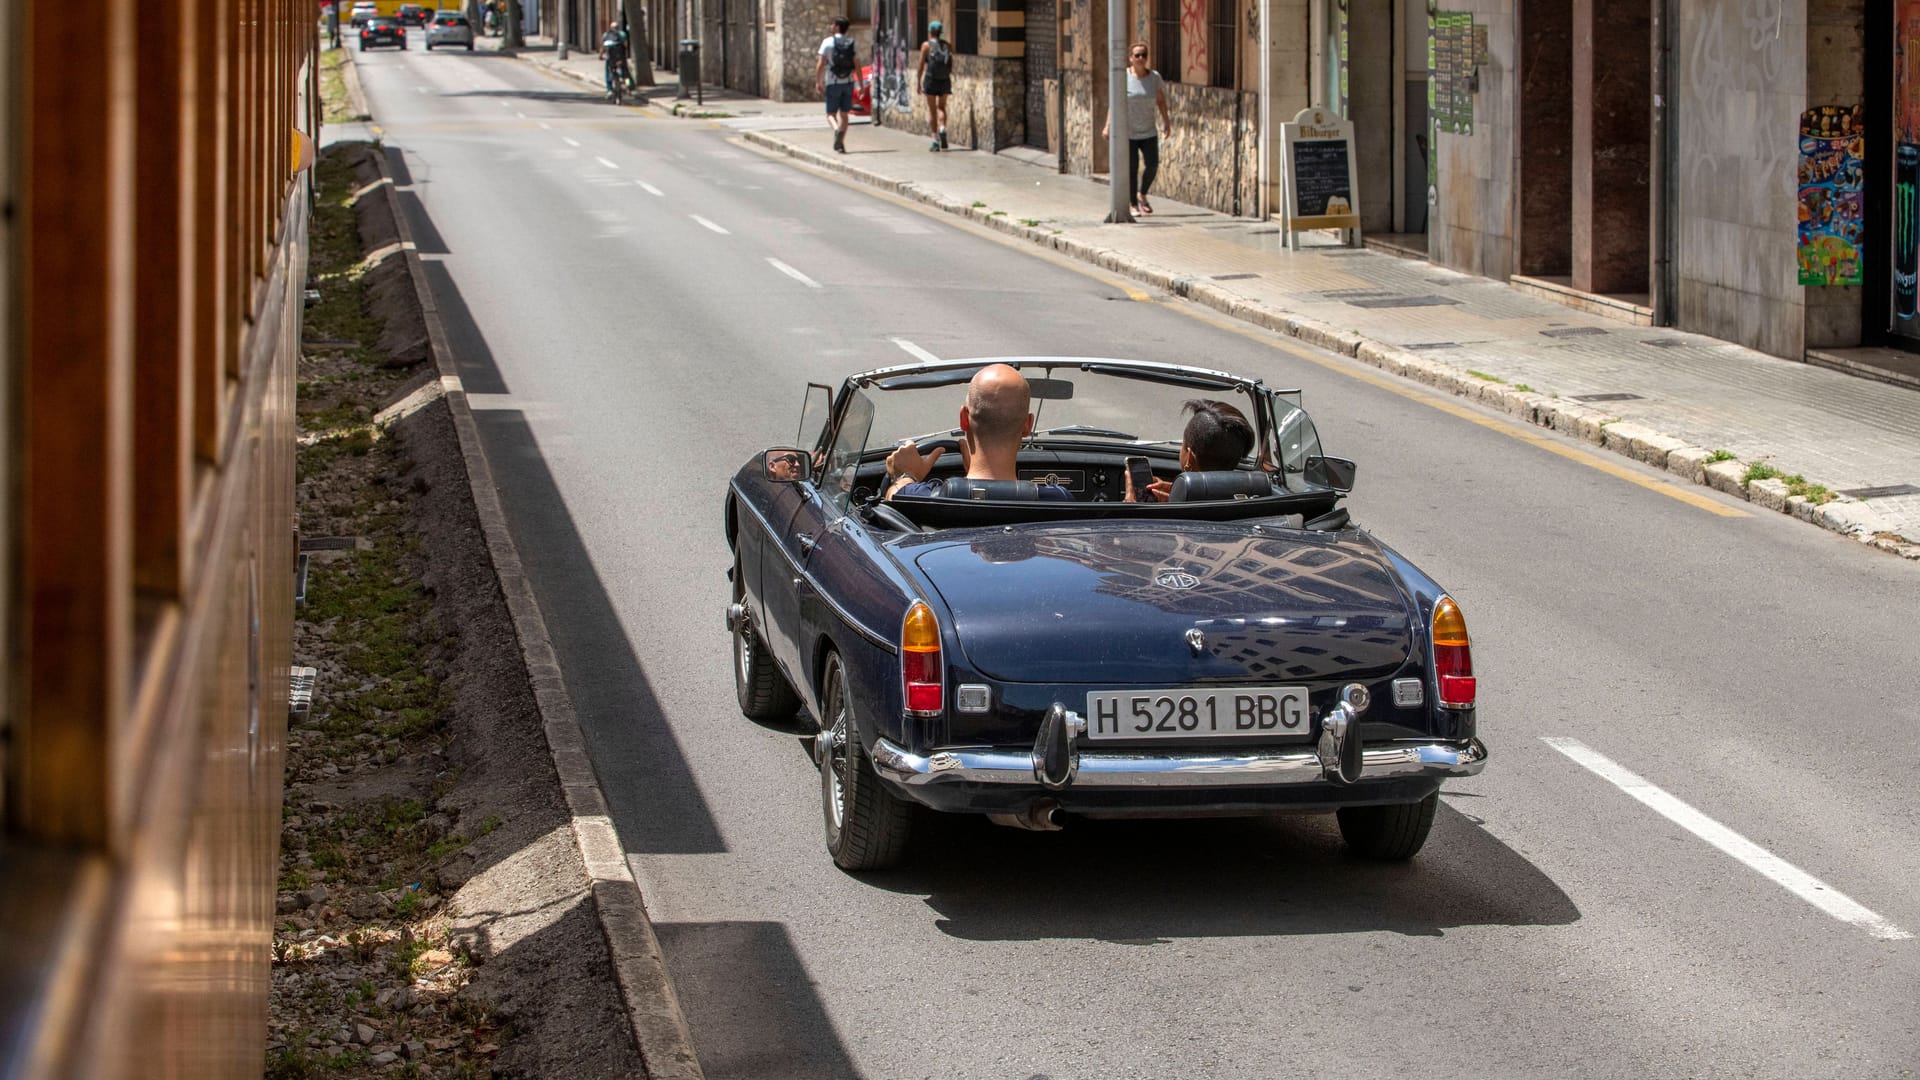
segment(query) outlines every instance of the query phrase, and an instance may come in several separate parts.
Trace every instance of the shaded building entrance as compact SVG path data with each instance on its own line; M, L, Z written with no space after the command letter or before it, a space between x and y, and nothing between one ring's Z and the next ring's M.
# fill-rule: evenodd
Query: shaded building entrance
M1426 0L1323 0L1313 13L1325 63L1314 98L1353 122L1363 230L1369 243L1424 256L1431 198L1432 154L1431 118L1428 106L1430 22Z
M1650 119L1652 61L1650 4L1571 0L1518 0L1516 7L1516 270L1522 284L1606 297L1640 309L1650 309L1651 140Z

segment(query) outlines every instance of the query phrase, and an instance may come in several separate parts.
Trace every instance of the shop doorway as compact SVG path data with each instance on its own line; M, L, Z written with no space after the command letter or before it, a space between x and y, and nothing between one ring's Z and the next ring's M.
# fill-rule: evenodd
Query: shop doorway
M1432 143L1428 103L1429 24L1426 0L1325 0L1324 18L1327 83L1321 90L1320 101L1353 122L1363 231L1369 245L1425 257L1429 201L1429 155Z

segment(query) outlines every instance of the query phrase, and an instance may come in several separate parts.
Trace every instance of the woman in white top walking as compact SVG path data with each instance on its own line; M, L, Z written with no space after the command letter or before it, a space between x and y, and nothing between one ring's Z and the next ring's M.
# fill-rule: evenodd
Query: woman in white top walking
M1149 215L1153 212L1147 195L1157 174L1159 153L1159 137L1156 132L1155 115L1157 110L1161 130L1171 137L1171 122L1162 75L1148 67L1148 45L1137 42L1130 47L1125 114L1129 144L1128 163L1128 193L1133 212L1138 215ZM1110 137L1111 107L1102 132L1103 139Z

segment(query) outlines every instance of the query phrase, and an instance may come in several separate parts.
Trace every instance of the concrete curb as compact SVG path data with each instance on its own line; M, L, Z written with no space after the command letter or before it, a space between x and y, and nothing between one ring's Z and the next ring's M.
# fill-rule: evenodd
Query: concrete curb
M371 120L371 114L357 70L357 64L353 59L351 51L344 44L340 47L346 58L341 66L342 80L347 93L349 106L353 111L357 120L362 122Z
M1715 451L1627 422L1576 402L1550 397L1472 375L1468 371L1393 345L1249 300L1216 283L1184 277L1172 271L1056 231L1023 224L989 208L967 205L913 185L864 172L843 158L798 147L769 132L747 130L739 133L746 141L806 163L971 220L1214 309L1222 313L1481 404L1537 426L1545 427L1768 509L1779 511L1908 559L1920 560L1920 539L1898 536L1867 503L1840 495L1821 505L1810 502L1806 496L1787 494L1786 483L1746 478L1754 463L1733 459L1708 464Z
M517 554L444 327L425 274L383 152L374 154L428 334L430 350L456 431L473 500L499 584L514 625L552 759L569 809L576 846L590 880L591 890L637 1050L651 1080L701 1080L703 1073L638 885L622 852L538 603Z

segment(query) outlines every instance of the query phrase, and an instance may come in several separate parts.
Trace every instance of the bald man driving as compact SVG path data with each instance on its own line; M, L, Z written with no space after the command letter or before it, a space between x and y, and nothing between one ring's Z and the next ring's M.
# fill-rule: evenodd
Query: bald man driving
M970 381L967 402L959 412L960 451L968 479L1017 481L1017 456L1021 440L1031 431L1034 419L1030 412L1030 392L1026 379L1012 366L995 363L980 370ZM885 459L890 484L886 498L902 495L923 497L941 495L941 482L926 479L945 451L940 447L923 456L915 444L908 440ZM1071 500L1071 493L1057 485L1037 485L1039 499Z

